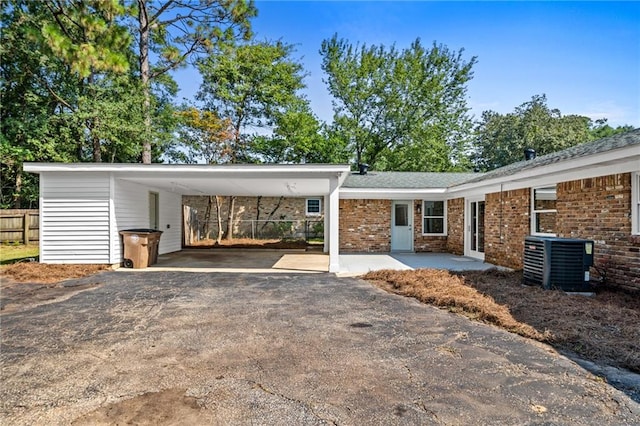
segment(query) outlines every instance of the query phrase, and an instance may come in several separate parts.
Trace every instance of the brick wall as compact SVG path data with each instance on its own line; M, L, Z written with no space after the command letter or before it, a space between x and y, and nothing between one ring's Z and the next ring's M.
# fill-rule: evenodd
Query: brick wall
M235 201L234 216L234 233L243 235L250 232L251 224L243 221L272 219L277 220L288 220L301 221L295 226L305 228L304 220L322 221L323 215L317 216L306 216L306 198L278 197L248 197L238 196ZM209 196L183 196L183 204L197 209L197 217L201 228L203 227ZM214 239L217 229L217 216L214 198L209 221L210 234ZM221 197L222 227L226 230L229 197Z
M631 173L625 173L594 178L563 182L557 185L557 236L563 237L591 239L595 241L595 260L597 265L605 269L611 284L640 290L640 238L631 236Z
M487 262L515 269L522 269L523 265L524 239L530 232L530 188L487 194L485 198L485 258Z
M341 252L389 252L391 237L391 200L360 200L340 199L339 204L339 239Z
M444 251L459 255L464 255L464 198L458 198L447 201L447 224L448 234L446 244L446 250L442 250Z

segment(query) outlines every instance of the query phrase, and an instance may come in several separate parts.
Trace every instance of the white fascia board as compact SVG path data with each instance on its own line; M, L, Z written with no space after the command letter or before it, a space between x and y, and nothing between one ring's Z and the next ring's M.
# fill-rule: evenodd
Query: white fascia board
M396 200L419 199L424 199L443 200L447 199L446 194L446 188L436 188L416 189L412 188L404 189L380 188L340 188L340 199L385 199Z
M245 164L219 165L187 164L173 164L105 163L24 163L24 171L36 173L45 172L74 172L78 171L93 172L140 173L211 173L215 174L246 173L266 174L277 173L291 174L300 173L307 173L314 174L318 173L330 175L340 174L344 181L350 170L350 165L318 164L291 165L285 164Z
M459 185L448 189L448 194L469 193L490 193L487 189L502 185L504 190L508 190L587 178L634 171L640 169L640 153L638 153L638 146L634 145L623 149L583 157L573 160L566 160L555 163L526 170L511 175L498 177L478 182Z

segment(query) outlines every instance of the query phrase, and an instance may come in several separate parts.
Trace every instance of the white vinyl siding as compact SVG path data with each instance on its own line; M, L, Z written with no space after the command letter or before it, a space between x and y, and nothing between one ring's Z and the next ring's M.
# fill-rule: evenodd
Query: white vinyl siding
M151 228L148 199L150 191L158 194L159 214L158 230L164 232L160 238L159 255L181 250L182 208L182 196L120 179L116 178L114 180L115 231L112 235L113 241L113 251L112 258L117 262L122 262L122 248L118 231L135 228Z
M40 185L40 229L40 261L44 263L104 264L109 262L110 243L109 198L110 190L108 173L77 173L50 172L41 174Z

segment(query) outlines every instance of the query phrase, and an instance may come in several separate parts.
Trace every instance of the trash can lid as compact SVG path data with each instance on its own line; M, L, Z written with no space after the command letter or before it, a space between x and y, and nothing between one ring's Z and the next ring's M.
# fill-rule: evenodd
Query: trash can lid
M133 229L128 229L120 231L120 233L160 233L164 232L159 230L148 228L137 228Z

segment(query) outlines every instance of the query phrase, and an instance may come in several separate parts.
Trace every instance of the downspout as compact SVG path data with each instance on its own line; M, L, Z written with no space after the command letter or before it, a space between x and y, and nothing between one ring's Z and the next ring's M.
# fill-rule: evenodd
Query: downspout
M499 236L500 244L504 243L503 242L503 190L503 183L501 183L500 186L500 201L499 222Z

